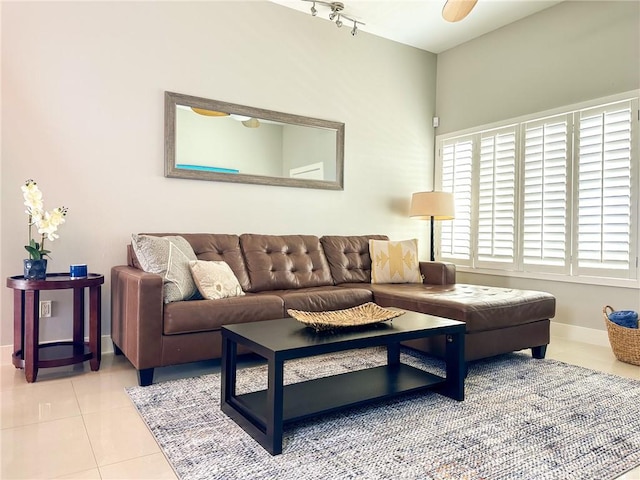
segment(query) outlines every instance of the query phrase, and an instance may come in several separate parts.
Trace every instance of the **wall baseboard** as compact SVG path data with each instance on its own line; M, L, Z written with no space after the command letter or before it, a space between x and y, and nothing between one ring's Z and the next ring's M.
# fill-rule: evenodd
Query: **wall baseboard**
M565 340L594 345L608 347L610 346L607 331L553 322L551 322L550 333L553 340L553 337Z
M0 366L8 365L12 365L13 345L2 345L0 348ZM110 335L103 335L101 338L101 348L102 354L108 354L113 353L113 344ZM88 338L84 339L88 342Z
M593 345L610 347L607 331L559 323L551 321L550 329L551 337L561 338L560 339ZM4 345L0 347L0 366L12 364L11 358L13 345ZM101 340L102 354L108 354L113 353L113 344L109 335L102 335Z

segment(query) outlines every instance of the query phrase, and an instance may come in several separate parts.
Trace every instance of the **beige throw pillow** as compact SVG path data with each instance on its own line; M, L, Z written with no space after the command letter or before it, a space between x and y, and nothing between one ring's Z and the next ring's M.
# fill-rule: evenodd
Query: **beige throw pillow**
M234 273L227 263L223 261L212 261L196 260L189 263L193 278L201 295L207 299L219 299L245 295Z
M369 240L369 249L372 263L371 274L371 283L422 283L422 277L420 271L417 250L417 239L399 241Z
M163 279L164 302L167 303L189 299L198 292L189 268L189 261L196 260L196 255L188 241L180 236L172 236L160 237L148 235L140 235L132 234L132 247L140 265L145 272L154 273L162 275Z

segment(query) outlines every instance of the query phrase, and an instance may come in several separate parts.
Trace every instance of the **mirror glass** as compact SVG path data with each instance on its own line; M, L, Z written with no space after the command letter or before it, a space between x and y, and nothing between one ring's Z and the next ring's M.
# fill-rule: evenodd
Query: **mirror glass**
M336 122L261 109L165 91L165 177L312 188L343 190L344 123Z

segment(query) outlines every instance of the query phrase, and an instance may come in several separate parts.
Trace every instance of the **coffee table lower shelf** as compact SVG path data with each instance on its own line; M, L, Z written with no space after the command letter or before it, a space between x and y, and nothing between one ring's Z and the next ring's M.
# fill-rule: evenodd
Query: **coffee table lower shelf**
M287 385L283 386L283 423L286 424L350 407L355 407L405 394L432 388L445 383L446 379L405 364L387 365L330 376ZM235 410L248 420L262 433L266 433L268 394L267 389L230 398L222 410L230 416L235 416L232 410Z

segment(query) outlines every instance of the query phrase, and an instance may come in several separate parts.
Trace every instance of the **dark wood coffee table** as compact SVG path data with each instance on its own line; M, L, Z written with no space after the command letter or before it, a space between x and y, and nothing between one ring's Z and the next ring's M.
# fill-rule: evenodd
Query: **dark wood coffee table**
M281 453L284 425L321 414L427 389L433 389L458 401L464 400L464 380L466 368L464 360L464 343L465 323L415 312L408 312L390 321L361 329L318 333L292 318L222 326L221 395L221 409L274 456ZM376 346L387 346L387 365L325 377L283 386L284 361L341 351ZM440 377L400 362L400 342L442 334L447 335L446 352L446 377ZM236 396L237 360L237 347L240 343L268 361L268 389Z

